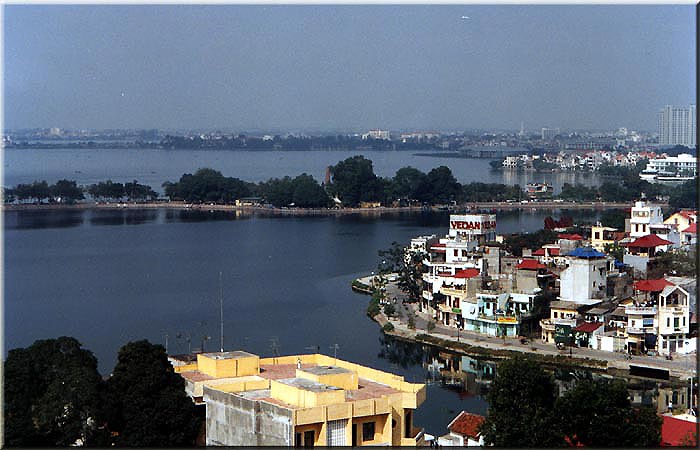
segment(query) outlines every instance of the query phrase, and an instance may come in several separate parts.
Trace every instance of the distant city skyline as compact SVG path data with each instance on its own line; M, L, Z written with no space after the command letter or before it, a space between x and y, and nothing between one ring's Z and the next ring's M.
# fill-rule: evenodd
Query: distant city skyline
M681 106L695 104L695 11L692 5L585 5L531 6L509 5L389 6L197 5L183 6L130 5L126 6L8 5L4 6L4 128L9 129L32 128L105 129L340 130L459 130L482 129L519 130L522 121L527 132L538 133L543 127L565 130L610 130L620 127L656 133L659 111L667 105Z

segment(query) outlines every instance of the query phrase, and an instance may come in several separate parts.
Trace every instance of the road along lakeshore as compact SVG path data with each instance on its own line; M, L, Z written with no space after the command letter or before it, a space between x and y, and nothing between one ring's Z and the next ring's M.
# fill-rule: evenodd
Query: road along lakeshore
M527 343L521 343L520 338L506 337L498 337L447 327L437 323L433 323L434 328L428 331L428 324L432 319L429 315L418 310L417 304L407 302L407 296L398 289L397 283L389 281L386 286L387 298L396 299L396 314L388 318L383 311L371 318L382 327L385 333L400 339L431 345L449 351L464 355L492 359L502 359L512 357L518 354L525 354L547 365L569 367L574 366L612 374L627 376L631 365L636 365L669 371L670 378L687 379L695 374L696 355L680 355L671 360L656 356L639 356L605 351L582 347L568 347L562 350L551 344L542 343L540 339L527 339ZM372 276L357 279L361 284L368 285ZM414 319L415 328L408 327L408 319L412 315Z

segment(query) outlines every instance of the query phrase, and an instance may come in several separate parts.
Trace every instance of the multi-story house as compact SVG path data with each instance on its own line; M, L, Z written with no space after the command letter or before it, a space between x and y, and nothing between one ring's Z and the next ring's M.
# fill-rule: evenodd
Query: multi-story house
M659 296L658 311L658 351L662 354L670 354L675 352L684 353L695 351L695 347L690 348L684 347L689 329L690 324L689 305L689 292L677 285L671 285L665 287Z
M590 305L599 303L605 298L607 290L607 278L608 272L613 266L613 260L602 253L590 247L578 247L568 254L565 260L565 269L560 272L560 300L577 304Z
M424 432L413 425L413 413L425 399L425 385L405 382L403 377L320 354L298 355L264 358L242 351L197 354L196 359L169 357L175 369L185 380L186 392L197 402L206 406L206 446L367 446L371 445L392 446L415 446L424 444Z
M605 251L605 246L615 244L619 235L619 231L615 228L602 226L599 224L591 227L591 236L590 243L593 248L601 252Z
M635 238L641 237L650 234L650 226L655 225L662 225L664 221L662 210L660 206L656 205L649 205L642 201L637 201L631 210L630 225L630 237Z
M626 248L623 257L624 264L633 268L641 277L645 276L649 268L649 264L654 262L658 252L663 248L667 248L674 243L661 238L654 234L649 234L621 245Z

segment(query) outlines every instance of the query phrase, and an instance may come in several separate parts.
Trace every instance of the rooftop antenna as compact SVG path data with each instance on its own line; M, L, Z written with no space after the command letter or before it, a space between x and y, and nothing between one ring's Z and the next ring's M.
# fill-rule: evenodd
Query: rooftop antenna
M337 343L329 347L334 351L334 355L335 363L333 364L337 364L337 351L340 347Z
M316 346L311 346L303 348L306 350L315 351L315 353L321 354L320 353L320 346L318 345L314 345Z
M219 289L220 311L220 352L224 353L224 333L223 310L223 290L222 277L222 273L220 270L219 277Z
M275 364L277 364L276 357L280 357L279 348L279 342L277 337L273 337L270 339L270 343L271 349Z

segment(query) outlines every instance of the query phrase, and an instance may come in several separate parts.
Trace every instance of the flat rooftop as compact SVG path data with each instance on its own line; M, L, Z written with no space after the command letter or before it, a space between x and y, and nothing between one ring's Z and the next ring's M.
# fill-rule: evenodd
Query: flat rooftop
M303 371L309 373L316 375L344 374L352 373L351 371L340 367L334 366L312 366L308 368L302 368Z
M343 389L337 387L324 384L301 378L288 378L284 379L279 379L275 381L301 389L313 392L340 391Z
M222 352L208 353L202 353L202 355L208 358L219 360L245 358L254 357L258 356L244 351L231 351L227 352L220 353Z

